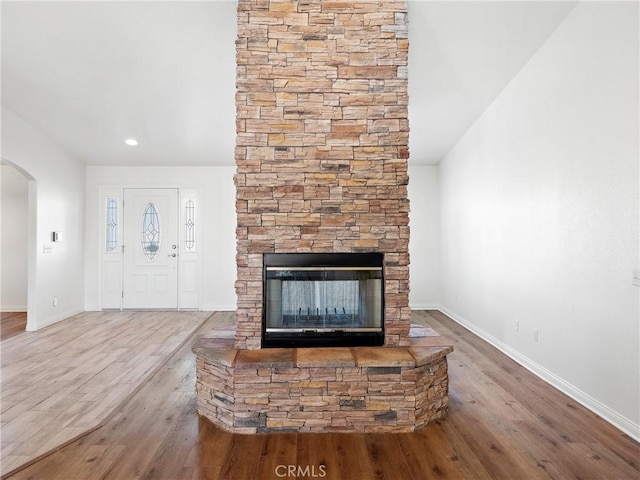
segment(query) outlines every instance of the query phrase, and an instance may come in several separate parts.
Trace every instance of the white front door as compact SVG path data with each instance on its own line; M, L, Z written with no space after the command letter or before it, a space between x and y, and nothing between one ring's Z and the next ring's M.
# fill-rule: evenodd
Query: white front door
M124 225L123 290L123 309L178 309L178 189L124 189L123 221Z

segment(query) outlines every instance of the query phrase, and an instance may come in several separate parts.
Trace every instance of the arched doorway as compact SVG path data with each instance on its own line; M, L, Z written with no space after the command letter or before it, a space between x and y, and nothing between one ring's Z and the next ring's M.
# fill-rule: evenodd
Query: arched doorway
M2 340L26 330L29 314L29 291L34 282L32 273L35 259L36 182L34 178L21 168L8 160L3 159L0 163L1 197L1 263L2 267L1 276L0 310L2 319Z

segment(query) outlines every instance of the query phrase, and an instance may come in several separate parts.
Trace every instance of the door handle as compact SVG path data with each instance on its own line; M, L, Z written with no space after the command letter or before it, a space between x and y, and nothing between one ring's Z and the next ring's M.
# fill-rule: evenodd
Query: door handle
M173 257L175 258L177 256L176 253L172 253L174 254L169 254L168 257Z

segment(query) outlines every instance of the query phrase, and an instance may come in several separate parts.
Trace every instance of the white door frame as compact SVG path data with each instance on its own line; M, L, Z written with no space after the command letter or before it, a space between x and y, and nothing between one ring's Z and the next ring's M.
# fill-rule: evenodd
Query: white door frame
M203 245L201 222L201 188L188 186L126 184L128 185L103 185L99 187L98 216L99 222L98 248L100 253L98 270L99 310L122 310L123 282L123 258L122 247L123 241L122 214L122 204L125 189L160 188L171 188L178 189L178 239L180 253L178 267L178 310L199 310L201 305ZM108 199L114 199L118 207L117 249L110 252L106 250L106 203ZM186 248L186 208L189 201L196 208L192 210L195 236L190 248Z

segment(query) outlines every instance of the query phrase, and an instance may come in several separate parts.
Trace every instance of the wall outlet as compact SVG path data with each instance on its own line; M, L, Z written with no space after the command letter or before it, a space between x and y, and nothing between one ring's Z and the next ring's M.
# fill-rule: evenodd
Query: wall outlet
M517 332L519 332L520 328L520 324L519 320L516 319L514 322L514 330Z
M633 272L632 284L636 286L640 286L640 270L635 269Z
M533 341L537 343L539 339L539 333L538 329L533 329Z
M57 297L54 297L52 303L53 306L56 307L58 306L58 301Z

